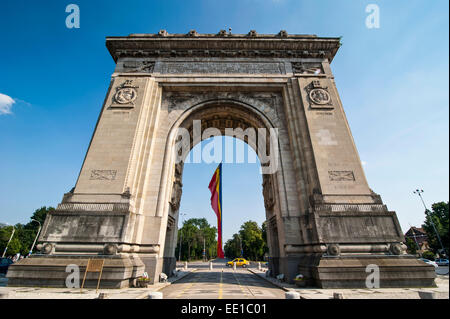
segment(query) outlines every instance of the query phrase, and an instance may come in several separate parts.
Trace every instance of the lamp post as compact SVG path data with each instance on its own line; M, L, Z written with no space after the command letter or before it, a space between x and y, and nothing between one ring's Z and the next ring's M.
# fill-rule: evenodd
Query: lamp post
M13 226L12 225L13 229L11 235L2 255L2 258L4 258L7 251L7 249L11 240L12 240L13 236L15 232L15 227Z
M412 226L411 225L410 223L410 228L412 231L414 239L415 242L418 250L417 250L420 256L421 258L422 256L422 255L420 251L420 247L417 241L416 235L414 230Z
M422 194L424 191L421 189L416 189L413 193L418 195L420 198L425 209L425 214L430 217L430 221L435 232L441 247L442 251L447 255L447 253L443 245L439 234L433 221L433 219L431 215L429 215L430 211L427 208L423 199Z
M181 259L181 253L182 237L182 233L183 232L179 231L180 235L179 253L179 257L178 260L180 263ZM187 214L183 213L178 214L181 216L179 217L187 216L185 215Z
M32 219L31 218L32 223L33 221L38 223L39 224L38 231L36 235L33 243L30 249L28 256L30 256L31 255L37 239L40 233L41 228L41 224L38 220Z

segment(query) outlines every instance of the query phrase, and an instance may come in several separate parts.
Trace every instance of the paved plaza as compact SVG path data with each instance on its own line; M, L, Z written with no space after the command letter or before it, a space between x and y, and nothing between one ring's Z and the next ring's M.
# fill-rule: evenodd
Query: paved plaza
M163 294L165 299L284 299L285 295L284 291L271 283L261 278L244 268L235 269L226 267L222 264L215 264L213 270L203 267L197 266L197 270L177 282L160 290Z
M333 289L299 288L294 285L285 283L265 275L266 269L258 270L257 264L252 263L249 268L236 268L226 267L223 259L212 262L213 267L211 271L209 262L190 262L187 269L184 269L185 263L177 263L178 275L170 278L167 282L158 283L145 288L101 289L97 292L93 289L83 289L82 293L79 289L57 288L23 287L6 287L8 281L4 276L0 277L0 294L7 292L8 299L98 299L101 293L106 299L147 299L151 292L163 292L163 299L285 299L285 292L294 291L299 293L301 299L333 299L335 294L340 294L345 299L420 299L425 297L424 293L434 293L434 299L449 299L449 275L437 275L436 281L437 287L433 288L392 288L370 289Z

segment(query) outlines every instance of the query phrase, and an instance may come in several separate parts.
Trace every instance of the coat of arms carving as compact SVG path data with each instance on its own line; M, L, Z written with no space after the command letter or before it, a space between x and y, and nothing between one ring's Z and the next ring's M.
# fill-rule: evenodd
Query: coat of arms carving
M326 86L324 88L319 80L313 80L306 88L307 93L310 101L310 107L313 108L333 108L331 97Z
M116 88L116 92L114 95L113 99L115 103L120 104L118 105L110 105L113 106L129 106L133 107L134 105L134 101L135 101L137 97L137 93L136 88L138 88L138 86L134 86L133 84L133 80L126 80L122 85Z

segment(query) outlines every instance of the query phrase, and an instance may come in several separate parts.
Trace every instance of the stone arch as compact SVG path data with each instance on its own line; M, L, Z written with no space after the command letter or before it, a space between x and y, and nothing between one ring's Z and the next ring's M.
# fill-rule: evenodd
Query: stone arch
M36 246L44 256L33 256L13 264L8 271L8 285L52 286L65 287L66 265L79 263L84 267L90 258L105 258L102 287L127 287L146 270L155 283L162 269L166 231L177 222L168 209L176 210L181 188L181 179L176 183L180 188L171 197L175 178L175 164L166 153L172 125L202 103L227 101L244 108L249 105L271 122L279 131L281 169L277 179L265 179L266 192L272 187L279 196L279 206L267 193L265 206L280 209L268 221L279 236L279 269L272 264L273 275L281 271L289 282L299 273L305 275L307 282L325 288L365 288L366 265L380 264L380 273L390 273L381 280L381 287L409 287L434 285L435 270L411 256L404 256L400 245L403 236L397 217L369 187L334 80L330 65L341 43L339 38L319 37L312 35L275 35L259 34L255 37L237 33L230 37L205 34L196 36L163 33L159 34L133 34L129 36L107 38L107 47L117 65L74 189L64 195L56 210L48 214ZM319 99L312 98L311 91L320 92ZM96 287L96 281L87 279L87 284Z
M202 120L201 133L207 128L211 126L220 130L222 136L229 135L227 128L235 129L240 127L244 132L248 128L256 129L261 128L268 130L277 128L273 123L276 118L271 120L268 116L260 111L254 106L244 102L232 99L215 99L200 102L185 110L171 126L166 142L166 150L164 158L164 173L168 173L167 177L162 176L162 180L170 180L174 181L168 184L164 195L159 199L158 208L163 210L158 214L167 216L168 224L172 218L178 219L178 210L181 197L180 183L183 163L174 163L174 150L177 137L177 131L180 127L188 130L190 138L190 150L204 138L194 141L193 132L194 120ZM282 163L283 159L281 155L282 149L276 147L277 154L276 158L280 161L278 170L272 174L263 174L263 191L264 205L266 209L266 220L271 220L268 226L268 238L271 260L274 264L274 268L278 269L278 262L284 241L283 225L275 226L281 223L282 206L288 206L286 199L284 173L282 169ZM171 250L164 248L164 260L163 271L170 272L174 266L174 250L176 246L176 237L166 236L165 245L169 246ZM247 136L233 136L244 141L257 152L257 133L255 141ZM269 140L265 140L267 151L270 145ZM276 143L280 145L277 135ZM176 203L171 202L176 197ZM172 209L176 207L176 212Z

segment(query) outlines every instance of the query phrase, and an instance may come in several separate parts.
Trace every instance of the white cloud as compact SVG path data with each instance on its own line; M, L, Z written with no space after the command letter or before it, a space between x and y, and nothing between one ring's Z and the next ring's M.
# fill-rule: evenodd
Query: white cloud
M367 165L367 162L365 161L361 161L362 165L365 166Z
M7 114L12 114L11 109L13 105L14 104L16 103L14 99L7 95L0 93L0 115Z

